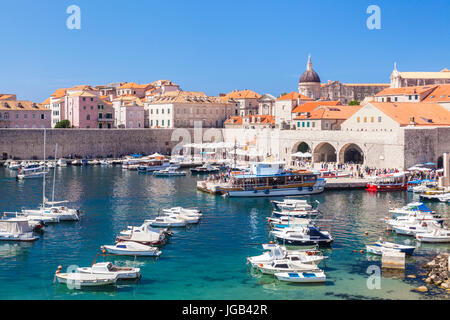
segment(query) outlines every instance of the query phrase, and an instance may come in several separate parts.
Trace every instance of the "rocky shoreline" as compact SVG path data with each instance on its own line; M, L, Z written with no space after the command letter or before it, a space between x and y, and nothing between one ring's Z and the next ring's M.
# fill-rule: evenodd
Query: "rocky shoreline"
M450 276L449 278L450 270L449 260L450 258L450 253L441 253L436 256L433 260L423 266L423 268L429 270L426 274L426 278L425 281L427 285L433 285L445 290L449 293L450 291ZM428 286L422 286L413 290L423 292L428 292Z

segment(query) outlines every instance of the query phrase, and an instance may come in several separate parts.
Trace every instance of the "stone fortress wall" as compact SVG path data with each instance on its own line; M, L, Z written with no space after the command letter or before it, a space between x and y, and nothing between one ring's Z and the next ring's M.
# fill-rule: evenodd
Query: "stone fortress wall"
M47 157L54 155L55 143L59 145L58 157L66 157L70 155L100 157L112 156L116 157L127 154L136 153L150 154L156 152L168 155L183 139L183 143L219 141L234 142L241 146L247 145L249 152L257 152L263 157L270 156L289 162L291 159L290 155L298 151L298 146L304 141L309 147L315 162L328 161L347 162L349 151L360 153L365 165L381 168L407 168L419 163L430 162L438 162L445 152L450 152L450 126L441 128L403 128L394 132L378 132L320 131L310 131L267 129L204 129L196 132L192 129L115 129L109 130L87 129L47 129ZM22 159L42 158L43 148L43 129L0 129L0 159L16 157Z

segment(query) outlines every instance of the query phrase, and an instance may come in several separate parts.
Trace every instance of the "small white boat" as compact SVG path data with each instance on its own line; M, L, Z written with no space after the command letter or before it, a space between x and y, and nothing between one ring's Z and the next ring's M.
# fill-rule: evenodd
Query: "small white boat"
M96 263L90 267L77 268L77 272L85 274L106 275L117 276L118 279L136 279L141 277L140 268L126 267L121 267L114 265L110 262L104 262L100 263Z
M80 289L83 287L93 287L104 286L115 285L118 279L118 275L99 274L77 273L58 273L59 269L55 275L56 280L61 284L66 284L71 289Z
M79 221L79 211L75 209L71 209L64 206L56 206L56 204L65 203L65 200L60 202L46 202L44 207L42 205L36 210L29 210L31 209L22 210L22 212L25 216L34 217L39 217L39 219L44 219L47 217L51 218L55 218L58 222L61 221ZM48 204L51 206L46 206Z
M308 200L298 199L285 199L282 201L271 201L278 210L286 211L305 210L312 210L312 206L306 201Z
M26 242L31 242L35 241L39 239L39 237L35 235L32 230L27 219L14 218L16 219L0 220L0 241Z
M267 245L263 245L263 249L267 251L262 254L258 256L248 257L247 260L253 267L257 267L260 263L268 263L277 260L283 260L283 259L301 263L318 265L322 261L326 258L322 255L320 251L312 249L308 250L286 250L286 247L275 244L271 244Z
M176 227L186 227L187 223L185 219L181 219L173 215L170 216L159 216L152 220L146 220L146 222L148 221L152 227L157 227L171 228Z
M127 230L123 230L117 238L116 241L120 242L127 241L136 242L140 243L144 245L152 245L156 246L164 244L168 235L167 230L161 230L152 228L150 222L145 221L143 225L138 227L128 226Z
M45 170L46 168L45 166L35 165L30 165L28 166L23 168L23 167L19 168L18 171L17 179L20 180L28 179L41 178L45 176L48 172Z
M440 228L439 224L437 222L433 221L424 221L424 222L412 224L407 224L395 226L393 227L394 231L398 234L406 235L410 236L414 236L419 233L428 233L432 230L433 226L435 228Z
M175 214L181 213L186 215L193 216L202 217L202 213L200 210L196 209L192 209L180 207L175 207L171 208L162 210L165 212L169 212Z
M99 162L101 166L108 166L112 165L112 162L108 160L100 160Z
M264 274L273 274L281 272L296 272L317 271L321 270L314 264L307 264L299 262L287 260L286 258L282 260L277 260L266 263L261 263L257 266L260 271Z
M450 241L450 230L442 228L436 228L430 232L424 233L420 233L416 234L416 239L421 242L434 243L449 243Z
M57 161L57 166L61 167L65 167L67 166L67 162L66 159L62 158Z
M148 256L157 257L161 255L161 251L160 251L155 247L148 246L135 242L130 242L124 241L126 242L120 242L115 245L105 245L101 247L102 252L114 255L135 256Z
M401 252L398 250L394 250L396 249L382 247L374 245L366 245L366 249L367 253L370 253L376 255L383 255L383 253L388 252Z
M163 170L156 171L152 174L155 176L165 177L178 176L186 176L186 172L182 171L178 171L176 170L180 167L176 167L172 166L168 168Z
M323 271L320 271L316 272L293 272L275 273L276 278L281 281L293 282L298 283L322 283L326 281L326 276L324 272Z

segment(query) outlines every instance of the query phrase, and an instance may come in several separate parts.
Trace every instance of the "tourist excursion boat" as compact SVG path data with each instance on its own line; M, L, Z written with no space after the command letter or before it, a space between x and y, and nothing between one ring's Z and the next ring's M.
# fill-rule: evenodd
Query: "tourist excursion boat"
M156 171L152 174L155 176L165 177L180 176L186 176L186 172L182 171L176 171L180 168L179 167L171 166L163 170Z
M77 268L76 272L84 274L103 275L110 275L116 277L120 280L121 279L137 279L141 277L140 268L126 267L121 267L114 265L110 262L103 262L97 263L92 265L91 267L87 267Z
M278 280L283 281L301 283L322 283L326 281L326 276L324 272L323 271L320 271L316 272L291 272L275 273L275 276Z
M145 245L135 242L120 242L115 245L107 245L101 246L102 252L106 254L128 256L148 256L157 257L161 255L161 251L160 251L155 247Z
M285 162L275 162L273 163L252 163L250 174L231 174L230 182L220 187L221 192L230 197L269 197L290 196L323 193L326 183L324 179L319 179L318 175L311 172L302 170L292 171L284 171Z
M170 167L170 162L163 159L151 159L141 163L138 167L138 171L141 172L152 172L164 170Z
M27 219L13 218L15 219L0 220L0 241L26 242L32 242L37 240L40 238L34 234L32 228L31 228Z
M287 228L283 230L277 230L271 231L271 235L274 237L277 242L281 244L294 245L301 245L299 246L309 245L330 246L334 239L328 232L319 230L313 226L308 226L304 227Z
M377 176L372 178L374 181L367 184L366 190L370 192L398 191L407 191L408 187L407 178L406 173L401 172L399 173L388 174Z

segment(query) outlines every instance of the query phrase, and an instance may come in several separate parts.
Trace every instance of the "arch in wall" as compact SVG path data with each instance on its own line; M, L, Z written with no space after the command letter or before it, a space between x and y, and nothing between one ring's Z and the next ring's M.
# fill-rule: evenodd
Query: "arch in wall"
M341 163L350 163L363 164L364 162L364 153L361 148L357 145L353 143L349 143L342 147L339 154L339 158Z
M303 152L303 153L310 152L311 152L311 148L309 144L308 143L304 141L300 141L295 144L292 149L292 153Z
M325 142L321 142L314 150L314 162L337 162L337 153L335 147L331 145L332 144Z
M444 158L442 154L439 158L438 156L437 163L437 169L442 169L443 167L443 158Z

